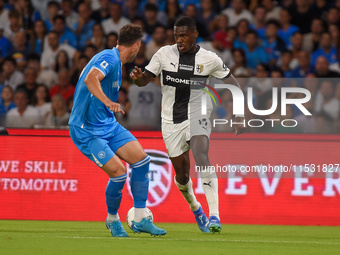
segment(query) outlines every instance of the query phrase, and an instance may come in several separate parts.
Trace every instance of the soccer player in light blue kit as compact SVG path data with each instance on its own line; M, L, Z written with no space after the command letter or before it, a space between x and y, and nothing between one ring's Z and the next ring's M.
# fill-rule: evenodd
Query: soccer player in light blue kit
M133 135L116 121L114 112L124 114L124 112L116 101L121 84L122 72L121 65L133 61L141 45L142 31L139 26L128 24L120 30L117 48L104 50L93 57L82 71L75 91L73 107L69 122L71 138L82 153L105 171L110 178L105 192L108 215L106 221L106 226L114 237L129 237L122 226L118 213L122 196L122 192L127 176L127 171L120 159L129 163L132 169L130 183L134 201L134 218L132 226L132 230L137 233L144 232L154 235L165 235L166 231L155 226L146 216L145 210L149 183L148 177L150 158L144 151L140 144Z

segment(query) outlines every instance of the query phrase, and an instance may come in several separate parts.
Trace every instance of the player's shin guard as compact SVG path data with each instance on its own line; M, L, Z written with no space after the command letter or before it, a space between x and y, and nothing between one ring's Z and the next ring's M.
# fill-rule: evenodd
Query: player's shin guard
M179 184L176 180L176 176L175 175L174 181L177 186L181 192L183 196L190 206L191 211L195 211L199 209L200 207L200 205L197 200L194 194L192 186L192 182L191 177L189 180L187 184L183 185Z
M122 190L124 186L127 176L127 174L126 174L116 177L111 177L107 185L105 193L106 197L107 210L109 214L113 215L117 214L118 210L120 206L122 195Z
M132 168L130 181L132 196L133 194L134 203L134 207L137 208L144 208L146 207L146 203L148 196L149 179L148 176L150 162L150 158L148 154L144 159L131 165L131 169Z
M219 209L218 188L218 180L217 176L215 172L211 172L207 171L209 172L200 172L201 183L208 203L209 209L209 216L216 216L219 220Z

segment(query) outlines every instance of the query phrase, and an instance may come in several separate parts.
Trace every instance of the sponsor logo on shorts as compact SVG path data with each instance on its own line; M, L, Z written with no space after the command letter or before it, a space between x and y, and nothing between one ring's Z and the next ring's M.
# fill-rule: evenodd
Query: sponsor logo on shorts
M104 151L100 151L98 154L98 157L101 159L105 158L106 154Z
M165 200L168 195L170 191L172 180L172 165L167 153L159 150L145 149L146 153L150 156L151 160L150 165L150 170L148 175L149 179L149 190L147 203L147 207L152 207L156 206L160 204ZM128 172L127 181L129 184L130 180L131 170L130 165L126 163L127 172ZM130 185L127 185L128 191L132 198L132 196Z

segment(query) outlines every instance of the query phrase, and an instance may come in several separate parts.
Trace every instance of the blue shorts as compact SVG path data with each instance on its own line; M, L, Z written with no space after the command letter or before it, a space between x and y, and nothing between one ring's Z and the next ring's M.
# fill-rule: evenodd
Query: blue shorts
M92 130L71 125L69 127L70 135L73 141L79 150L87 157L94 162L100 167L106 164L115 154L117 150L128 142L137 140L132 134L117 122L109 129L104 131Z

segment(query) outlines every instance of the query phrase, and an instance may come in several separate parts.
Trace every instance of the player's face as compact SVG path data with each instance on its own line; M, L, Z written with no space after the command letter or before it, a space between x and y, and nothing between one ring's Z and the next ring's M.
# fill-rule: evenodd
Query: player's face
M175 26L174 29L174 38L180 52L183 53L192 53L195 51L196 47L196 39L198 35L198 34L197 30L193 31L192 31L186 26L178 26L180 27Z

